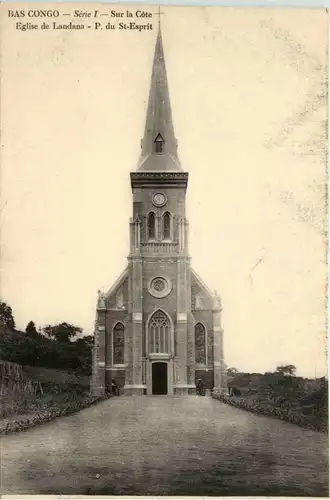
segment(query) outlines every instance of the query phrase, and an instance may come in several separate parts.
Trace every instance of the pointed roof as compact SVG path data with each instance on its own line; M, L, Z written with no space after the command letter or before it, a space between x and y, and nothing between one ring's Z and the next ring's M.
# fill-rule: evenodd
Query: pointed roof
M182 172L177 152L177 143L174 132L166 69L160 23L159 23L152 70L149 97L144 136L141 142L141 154L137 171L144 172Z

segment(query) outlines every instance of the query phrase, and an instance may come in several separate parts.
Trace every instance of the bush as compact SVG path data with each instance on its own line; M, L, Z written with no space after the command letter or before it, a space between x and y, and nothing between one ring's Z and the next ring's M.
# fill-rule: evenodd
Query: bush
M213 395L214 398L231 405L244 410L250 411L257 414L274 417L283 420L288 421L297 425L314 430L327 433L328 431L328 422L326 414L321 418L313 412L313 413L307 415L302 412L300 408L283 408L276 406L265 405L264 402L259 402L258 400L254 400L243 398L234 400L227 396L219 395Z

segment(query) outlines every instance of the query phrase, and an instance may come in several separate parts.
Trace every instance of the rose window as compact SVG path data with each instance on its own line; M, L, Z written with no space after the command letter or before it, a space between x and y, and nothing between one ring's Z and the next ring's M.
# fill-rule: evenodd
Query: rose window
M168 278L164 277L160 277L158 276L152 279L151 279L149 283L148 284L148 290L151 295L157 298L161 298L165 297L171 292L172 286L171 282Z
M154 280L153 281L152 285L154 289L155 290L159 292L162 292L165 288L166 285L165 280L161 279L162 278L158 278Z

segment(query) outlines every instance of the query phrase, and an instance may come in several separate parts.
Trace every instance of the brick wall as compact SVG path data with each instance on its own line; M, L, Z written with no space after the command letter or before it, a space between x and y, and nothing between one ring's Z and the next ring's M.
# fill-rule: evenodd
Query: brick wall
M160 307L166 310L171 316L173 321L176 321L177 297L177 265L175 259L165 260L162 262L147 260L143 260L143 286L142 290L143 296L143 309L146 316L143 320L147 319L148 314L152 313L156 308ZM164 276L171 280L172 288L171 292L165 297L160 299L156 298L149 294L147 287L150 280L156 276Z
M112 308L116 307L116 297L118 292L121 292L123 295L123 300L124 304L128 304L128 278L126 278L123 282L114 292L107 300L106 304L107 308Z
M126 328L128 320L128 314L126 310L111 310L106 312L106 323L105 328L106 326L105 339L105 344L106 360L105 358L106 365L111 365L112 363L113 336L112 335L113 329L117 322L122 322L125 327L125 335L126 337L127 328Z

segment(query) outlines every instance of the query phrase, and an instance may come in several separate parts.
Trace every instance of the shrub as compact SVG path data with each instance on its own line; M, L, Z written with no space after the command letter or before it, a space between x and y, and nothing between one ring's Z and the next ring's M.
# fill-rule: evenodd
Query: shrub
M300 408L292 409L294 408L283 408L276 406L268 406L256 401L247 400L243 398L234 400L227 396L221 395L213 395L214 398L232 406L259 414L273 417L293 423L300 426L322 432L328 432L328 422L327 417L321 418L315 414L311 414L307 415L302 412Z

